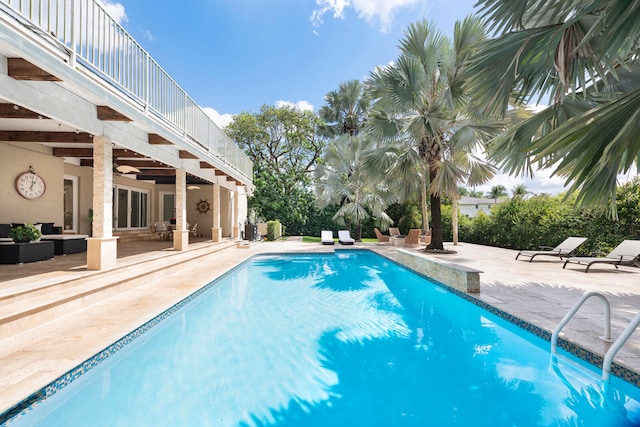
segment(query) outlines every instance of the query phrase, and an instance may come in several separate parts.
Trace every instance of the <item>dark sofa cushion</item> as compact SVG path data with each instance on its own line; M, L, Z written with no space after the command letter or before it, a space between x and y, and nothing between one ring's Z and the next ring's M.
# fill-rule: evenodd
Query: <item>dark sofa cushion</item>
M42 234L45 235L56 234L54 231L54 227L53 222L49 222L51 223L40 223L38 224L42 224L41 231Z
M24 226L26 224L22 223L11 223L11 228L15 228L20 226Z
M11 225L9 224L0 224L0 238L8 238L11 227Z

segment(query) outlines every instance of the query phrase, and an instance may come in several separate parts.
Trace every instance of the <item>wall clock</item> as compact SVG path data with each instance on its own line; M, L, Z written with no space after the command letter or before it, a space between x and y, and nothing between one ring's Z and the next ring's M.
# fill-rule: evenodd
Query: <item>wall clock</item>
M197 205L196 210L201 214L206 214L210 209L210 205L208 201L206 199L204 200L201 199L200 201L195 204Z
M27 199L35 199L41 197L46 190L46 184L42 177L41 177L31 170L29 172L25 172L17 176L15 183L16 190L21 196Z

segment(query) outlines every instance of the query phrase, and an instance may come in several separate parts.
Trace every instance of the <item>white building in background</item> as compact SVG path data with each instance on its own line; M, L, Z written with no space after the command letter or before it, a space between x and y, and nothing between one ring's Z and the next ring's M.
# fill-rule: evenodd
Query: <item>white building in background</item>
M460 213L469 217L476 217L480 211L484 212L486 214L490 214L491 207L502 202L502 200L500 199L476 198L474 197L463 197L458 201Z

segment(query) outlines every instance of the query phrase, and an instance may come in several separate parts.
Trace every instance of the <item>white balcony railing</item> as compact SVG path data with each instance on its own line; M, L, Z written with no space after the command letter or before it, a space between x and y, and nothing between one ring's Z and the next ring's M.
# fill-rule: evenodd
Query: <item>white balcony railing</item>
M70 65L82 65L99 76L117 90L180 134L187 143L196 145L248 179L252 178L252 163L232 139L219 129L202 109L136 41L133 37L106 12L100 2L95 0L0 0L0 6L14 17L23 25L38 34L44 40L68 52Z

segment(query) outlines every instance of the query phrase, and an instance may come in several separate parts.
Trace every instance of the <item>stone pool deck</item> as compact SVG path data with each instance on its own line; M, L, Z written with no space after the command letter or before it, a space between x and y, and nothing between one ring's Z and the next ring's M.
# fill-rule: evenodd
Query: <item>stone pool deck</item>
M302 243L300 237L281 242L251 242L248 247L227 249L199 259L186 270L178 269L143 286L110 297L79 310L0 341L0 414L39 389L209 282L251 256L262 253L325 251L366 248L395 260L400 251L419 251L415 249L367 244L324 246L320 244ZM612 336L617 337L640 309L640 268L622 267L618 270L606 265L596 267L584 274L584 267L570 265L563 271L561 261L550 257L538 257L531 263L515 259L517 251L461 243L457 247L447 243L446 248L455 250L456 254L442 255L419 254L432 260L460 265L470 269L480 270L480 292L471 294L475 298L513 316L551 332L578 299L586 292L597 291L606 295L611 304ZM597 298L588 301L563 331L563 337L597 354L604 355L610 344L596 338L604 332L602 304ZM640 333L635 333L617 355L615 362L640 373ZM52 264L39 263L28 266L28 277L4 279L0 269L0 289L46 278L50 281ZM73 274L71 269L58 274Z

